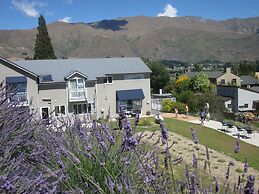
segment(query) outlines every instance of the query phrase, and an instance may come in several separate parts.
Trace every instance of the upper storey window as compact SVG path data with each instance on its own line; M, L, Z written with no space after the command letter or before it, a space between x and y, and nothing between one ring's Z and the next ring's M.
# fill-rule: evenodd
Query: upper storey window
M126 80L137 79L144 79L144 74L128 74L124 76L125 81Z
M84 79L80 78L73 78L75 79L71 79L70 82L70 89L73 90L84 90L85 88L85 84Z
M113 81L113 77L111 76L107 76L104 81L104 83L112 83Z

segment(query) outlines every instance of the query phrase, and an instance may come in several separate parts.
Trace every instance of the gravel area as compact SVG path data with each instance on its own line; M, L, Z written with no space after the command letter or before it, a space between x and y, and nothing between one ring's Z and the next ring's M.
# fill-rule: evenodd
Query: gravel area
M229 156L211 149L209 149L209 153L211 166L211 175L216 177L218 181L222 184L226 181L226 173L229 162L231 162L234 164L230 168L230 172L229 181L231 188L238 180L238 175L242 176L242 172L245 165L241 162L237 161ZM198 153L199 168L204 169L204 161L206 158L206 152L205 145L198 145L199 149L198 152L195 148L195 145L192 140L189 139L177 134L172 132L168 132L168 137L169 145L174 143L170 151L173 157L176 158L182 156L184 162L188 164L192 164L192 159L194 152L197 156ZM145 141L152 144L156 142L161 135L160 131L156 131L154 135L151 139L149 138L153 132L146 131L146 136L140 141ZM255 182L256 190L259 185L259 171L249 167L248 172L245 176L245 180L247 175L252 174L250 175L255 175L256 180ZM163 150L165 145L160 145ZM209 174L208 168L205 172Z

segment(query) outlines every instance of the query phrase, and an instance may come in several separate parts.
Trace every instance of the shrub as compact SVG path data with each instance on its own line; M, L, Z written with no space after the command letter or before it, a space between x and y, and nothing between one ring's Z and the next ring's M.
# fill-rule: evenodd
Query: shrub
M167 130L163 122L159 123L161 134L160 138L166 149L161 152L159 141L149 145L146 141L142 141L143 133L139 134L135 134L135 130L140 118L136 115L133 128L123 113L119 113L119 119L123 125L123 130L119 131L114 131L109 128L110 123L105 120L95 121L89 121L84 118L81 119L77 117L67 118L50 119L51 122L44 122L28 110L18 106L16 102L10 104L5 97L5 91L0 88L0 193L6 193L10 194L17 193L198 193L210 190L213 193L218 193L220 187L215 177L211 183L201 183L202 179L202 170L197 168L199 160L193 155L193 167L185 166L184 175L182 178L175 176L175 165L180 165L183 157L173 158L169 151L173 145L169 146ZM245 191L254 189L254 177L248 176L247 186L236 188ZM206 160L210 167L208 151L206 151ZM221 186L226 192L230 192L230 188ZM195 149L198 153L198 142L195 143ZM195 133L194 130L192 136L194 139ZM47 127L44 123L48 123Z
M172 99L164 99L163 102L163 111L166 112L175 112L174 108L177 108L179 113L185 113L185 106L187 106L183 103L179 102L174 102L170 100Z

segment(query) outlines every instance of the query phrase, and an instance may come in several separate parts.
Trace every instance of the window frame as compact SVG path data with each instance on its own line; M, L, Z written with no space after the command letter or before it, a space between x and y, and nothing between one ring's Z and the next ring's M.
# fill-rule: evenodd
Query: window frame
M83 78L76 77L69 79L69 89L72 91L81 91L85 90L85 79ZM73 81L74 79L76 82L76 89L73 89L72 86L71 82ZM79 84L79 79L81 81L82 79L82 83Z
M46 106L42 106L44 107L40 107L40 115L41 119L46 119L50 118L50 107ZM43 116L42 113L43 113L42 109L48 109L48 117L46 118L41 117Z
M104 80L104 84L113 84L113 76L111 75L107 76L106 76ZM109 78L111 78L111 82L109 82Z
M56 117L61 116L66 116L66 106L64 105L55 105L54 108L54 114ZM64 107L64 114L62 113L61 112L61 107ZM58 113L56 113L56 107L58 107Z

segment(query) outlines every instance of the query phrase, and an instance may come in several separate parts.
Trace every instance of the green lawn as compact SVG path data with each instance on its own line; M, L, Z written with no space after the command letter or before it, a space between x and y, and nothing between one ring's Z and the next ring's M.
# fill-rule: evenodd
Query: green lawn
M235 159L244 162L245 158L248 158L249 167L250 166L258 170L259 170L259 147L254 146L243 142L240 143L240 152L236 154L233 150L235 145L235 138L229 136L221 132L199 125L173 119L165 118L165 125L168 131L174 132L188 138L192 138L190 129L192 126L195 130L200 144L206 145L210 148L230 156ZM157 127L143 128L139 126L138 130L149 130L153 131L156 128L158 131L158 125ZM148 118L153 120L155 118Z

